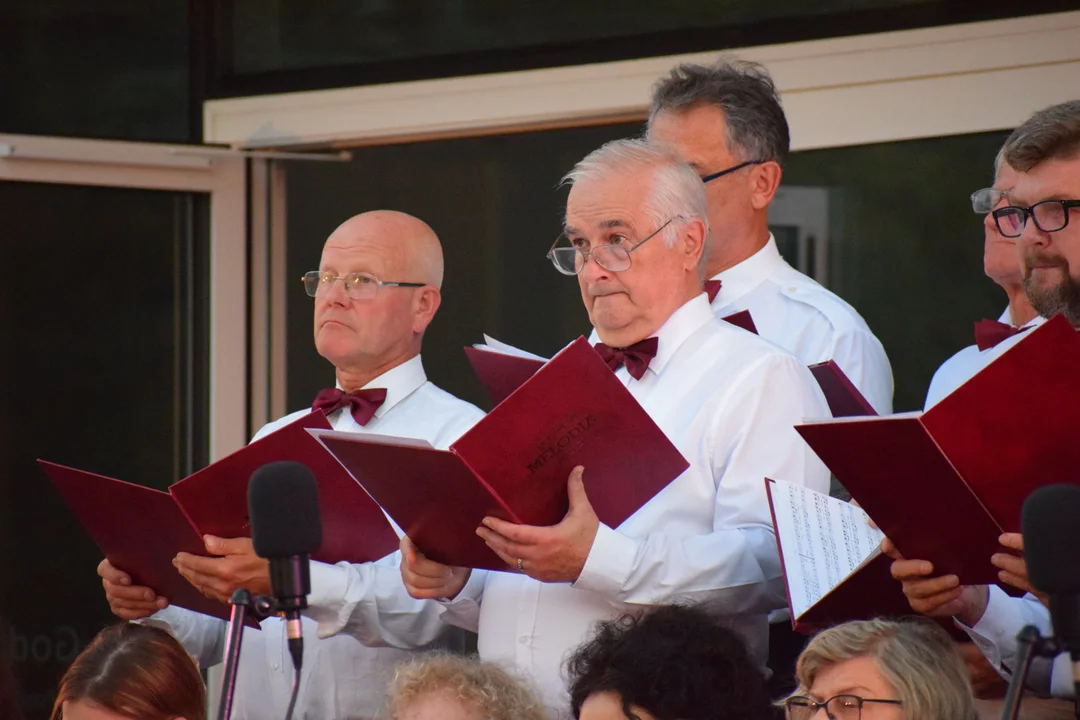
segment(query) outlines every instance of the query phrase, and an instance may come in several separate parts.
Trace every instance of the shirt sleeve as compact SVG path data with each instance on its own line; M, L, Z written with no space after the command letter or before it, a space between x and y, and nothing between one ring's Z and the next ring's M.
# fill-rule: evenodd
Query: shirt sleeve
M999 586L990 586L987 607L979 621L971 628L957 621L957 625L967 633L990 663L1004 678L1009 679L1019 664L1018 655L1019 649L1016 638L1021 629L1028 625L1036 627L1042 636L1052 634L1049 612L1036 597L1030 594L1017 598L1008 596ZM1068 655L1061 655L1051 663L1037 661L1032 663L1025 686L1035 692L1044 695L1052 694L1061 697L1073 697L1074 691Z
M890 363L881 343L870 331L862 329L836 333L833 340L832 358L845 374L866 398L877 412L882 415L891 414L893 405L894 381Z
M596 592L617 603L652 605L684 598L692 602L705 602L728 614L765 612L786 605L782 573L765 487L765 478L784 480L828 493L829 472L794 429L794 425L809 417L828 417L827 403L809 372L790 356L775 354L754 365L730 386L734 389L717 397L704 442L708 442L715 490L711 533L692 535L653 532L636 538L601 525L582 571L574 586Z
M309 608L303 613L318 623L318 636L324 638L339 634L351 635L367 646L390 646L406 649L423 647L439 639L448 626L441 620L442 610L435 601L414 599L408 594L401 580L400 570L401 552L397 551L375 562L362 564L340 563L333 565L312 561L311 568L312 591L309 597Z
M223 662L227 628L227 622L219 618L213 617L174 606L170 606L150 616L150 619L166 624L170 632L197 661L203 669Z
M473 569L468 581L455 598L438 601L443 621L454 626L473 632L479 632L479 625L480 607L488 571Z

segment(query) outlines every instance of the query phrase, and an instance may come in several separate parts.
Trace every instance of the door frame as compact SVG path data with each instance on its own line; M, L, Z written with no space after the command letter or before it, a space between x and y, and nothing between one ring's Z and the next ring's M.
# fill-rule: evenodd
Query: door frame
M240 154L207 154L192 146L4 134L0 134L0 181L28 182L204 193L210 197L209 419L209 459L213 461L245 445L249 437L248 418L247 226L245 160Z

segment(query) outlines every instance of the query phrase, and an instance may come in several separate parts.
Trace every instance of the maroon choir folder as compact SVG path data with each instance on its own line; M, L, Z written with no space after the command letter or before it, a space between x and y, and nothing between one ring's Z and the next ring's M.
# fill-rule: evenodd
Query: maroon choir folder
M809 369L824 393L833 418L855 416L877 416L877 412L834 361L830 360L825 362L810 365Z
M317 478L324 544L312 555L313 559L329 563L344 561L355 563L374 561L395 551L399 544L398 538L381 509L356 483L345 469L306 431L310 428L330 429L330 425L322 411L314 411L214 463L171 486L169 492L200 534L208 534L226 538L251 536L247 504L247 485L252 474L263 465L277 461L289 460L303 463Z
M414 441L325 431L312 431L428 557L448 565L503 570L507 567L474 532L485 515L518 523L547 526L559 523L568 510L567 480L576 465L583 465L586 493L601 522L614 529L689 467L685 459L585 340L580 337L549 361L444 452Z
M175 570L170 561L179 552L206 555L201 536L209 534L227 538L251 536L247 506L247 485L252 473L267 463L283 460L298 461L310 468L317 479L323 532L323 546L311 557L324 562L369 562L388 555L398 547L398 537L380 508L333 457L306 431L310 428L330 429L330 424L321 410L306 415L172 485L167 493L38 460L91 538L112 563L178 605L216 616L227 616L228 606L210 601L218 612L209 612L204 604L191 606L200 595Z
M483 346L466 346L464 350L477 376L493 404L498 405L542 367L545 361L532 358L516 356ZM753 333L757 334L757 330L748 310L743 310L723 318L727 322Z
M201 536L193 527L168 493L40 460L39 463L87 533L110 562L130 575L134 584L152 588L174 605L211 616L228 619L230 606L205 597L179 574L171 562L178 552L205 554ZM257 628L258 624L253 621L247 624Z
M997 583L997 571L989 557L1002 549L997 540L1001 532L1019 532L1021 504L1033 489L1052 483L1080 483L1080 444L1075 441L1075 430L1080 424L1080 335L1060 315L1026 334L1025 338L928 411L887 416L852 418L805 424L796 429L905 557L933 561L936 574L957 574L964 584Z

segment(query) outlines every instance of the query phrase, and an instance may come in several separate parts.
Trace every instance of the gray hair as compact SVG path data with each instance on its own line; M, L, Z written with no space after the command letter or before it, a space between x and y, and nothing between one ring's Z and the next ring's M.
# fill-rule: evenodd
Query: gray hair
M1035 113L1009 136L1003 149L1006 163L1021 172L1027 172L1046 161L1055 159L1070 160L1080 155L1080 100L1073 100L1043 109Z
M917 619L900 622L879 619L844 623L824 631L814 637L800 655L795 669L799 686L795 694L805 695L813 684L818 673L830 666L864 656L875 661L885 679L893 686L902 702L903 719L908 720L977 720L977 715L971 686L963 660L951 639L943 629L929 621Z
M701 106L713 106L723 111L726 119L728 149L742 161L775 161L783 166L790 149L790 136L788 124L774 83L768 71L760 64L722 56L714 65L679 64L654 85L648 125L661 113L686 111Z
M560 185L573 185L580 180L599 180L618 172L638 172L648 170L653 172L649 197L644 210L658 227L671 220L661 235L667 247L673 247L678 236L678 227L683 221L699 219L705 227L706 239L701 258L701 268L703 272L707 257L710 232L707 211L707 202L704 184L694 170L671 151L644 140L627 138L608 142L579 161L560 181Z

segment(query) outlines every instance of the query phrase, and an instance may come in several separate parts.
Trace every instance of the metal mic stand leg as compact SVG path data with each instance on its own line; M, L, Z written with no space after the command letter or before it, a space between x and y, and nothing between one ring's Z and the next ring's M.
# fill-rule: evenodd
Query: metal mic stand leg
M252 598L249 592L241 588L235 591L230 599L231 611L225 650L225 660L223 684L218 714L218 720L229 720L232 706L236 680L236 676L243 634L247 613L252 607Z
M1047 657L1057 656L1059 648L1052 638L1043 638L1036 627L1029 625L1021 629L1017 636L1017 665L1010 680L1007 692L1004 701L1002 720L1017 720L1024 688L1033 658L1038 656Z

